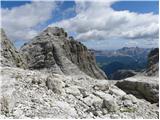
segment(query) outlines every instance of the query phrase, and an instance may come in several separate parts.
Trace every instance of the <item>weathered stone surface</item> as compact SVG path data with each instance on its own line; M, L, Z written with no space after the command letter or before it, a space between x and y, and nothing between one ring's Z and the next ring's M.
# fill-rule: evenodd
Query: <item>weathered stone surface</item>
M1 63L1 66L7 66L16 67L27 68L27 66L22 56L16 49L13 44L7 37L3 29L1 29L1 36L0 34L1 42L0 40L1 48L1 55L0 59Z
M63 74L63 73L68 75L77 74L84 74L84 73L94 78L103 79L107 79L106 75L100 70L96 64L95 59L91 52L89 52L87 48L81 43L73 39L67 37L66 32L61 28L53 27L49 27L43 32L38 36L28 43L24 44L20 50L24 55L26 59L30 69L46 69L52 72Z
M97 103L102 106L103 100L99 97L96 96L92 94L89 95L89 96L83 99L83 100L87 105L91 106L96 103Z
M77 86L71 86L66 88L65 89L66 93L71 94L75 96L80 96L81 94L80 90L79 92L79 87Z
M134 76L135 74L136 76L136 72L135 72L132 70L119 70L117 71L111 75L111 79L114 80L119 80L123 79Z
M115 89L120 90L113 85L110 86L108 90L103 91L99 90L98 91L93 89L93 85L97 84L99 80L88 77L86 79L85 76L68 76L55 74L45 73L43 71L31 70L26 70L18 68L6 67L2 67L1 73L0 86L1 90L0 101L1 104L0 109L1 110L0 115L1 118L15 118L19 119L26 118L66 118L64 119L71 118L78 119L85 118L103 118L107 119L116 118L147 118L158 118L158 108L155 104L151 104L150 102L136 98L131 95L122 95L110 94L109 90ZM88 96L84 97L85 98L70 94L71 92L74 93L73 88L69 94L66 91L65 94L55 94L55 90L48 89L46 82L48 79L51 80L51 84L56 85L58 81L62 81L66 84L61 85L60 89L65 90L66 88L75 87L77 91L77 89L87 92ZM56 82L53 81L56 80ZM65 85L68 84L68 86Z
M48 89L50 89L54 92L60 94L63 92L63 89L62 89L65 85L62 81L57 79L53 77L48 77L46 81L46 85Z
M154 49L149 53L148 58L148 63L146 72L148 76L156 76L154 75L158 76L159 72L159 48L156 48Z
M109 89L109 93L112 95L122 96L126 95L126 93L115 86L116 87L112 87L112 89Z
M93 95L95 95L101 98L102 100L103 98L103 106L105 109L106 107L109 112L115 112L117 109L117 105L112 95L104 93L104 92L97 91L93 93L95 94Z
M130 93L134 95L139 98L143 98L153 103L159 102L159 85L158 78L154 77L147 77L141 76L137 76L135 77L127 78L127 79L120 81L117 82L116 85L117 86L121 89L125 91L126 93Z
M98 90L105 91L109 89L109 85L107 80L100 80L102 81L97 81L96 85L93 86L93 89Z

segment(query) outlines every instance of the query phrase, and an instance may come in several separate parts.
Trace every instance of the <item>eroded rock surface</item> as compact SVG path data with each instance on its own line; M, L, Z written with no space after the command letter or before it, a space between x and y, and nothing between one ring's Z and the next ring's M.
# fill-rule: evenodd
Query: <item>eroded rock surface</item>
M0 42L1 46L0 51L1 49L1 55L0 59L1 63L1 66L9 66L16 67L27 68L27 66L24 59L21 54L17 51L13 44L7 37L3 29L1 29L0 38L1 38Z
M40 71L34 70L24 70L19 68L3 67L1 73L0 85L1 89L1 97L0 95L1 108L0 117L3 118L18 118L16 119L25 118L85 118L120 118L158 118L158 108L156 105L142 99L139 99L131 95L125 93L121 90L112 84L108 84L109 89L101 90L102 89L95 90L93 86L102 85L102 81L101 83L100 80L94 79L88 76L84 76L80 75L70 76L55 74L45 73ZM83 96L81 90L86 93L85 97ZM51 88L50 84L55 84ZM50 80L49 84L45 83ZM62 92L56 92L60 90ZM57 81L55 83L52 81ZM57 87L54 86L57 84ZM107 84L106 82L103 83Z
M153 77L139 76L134 76L136 77L131 77L124 80L118 81L116 84L119 88L123 90L127 93L129 93L135 95L136 97L145 99L153 103L158 103L159 101L159 79L157 77Z
M61 74L72 75L80 74L84 74L84 73L94 78L103 79L107 79L106 75L100 70L96 64L94 56L91 52L89 52L87 48L81 43L77 41L76 41L71 37L67 37L67 33L61 28L53 27L49 27L38 36L28 43L24 44L24 46L22 46L21 51L24 55L26 59L30 69L46 69L55 73Z

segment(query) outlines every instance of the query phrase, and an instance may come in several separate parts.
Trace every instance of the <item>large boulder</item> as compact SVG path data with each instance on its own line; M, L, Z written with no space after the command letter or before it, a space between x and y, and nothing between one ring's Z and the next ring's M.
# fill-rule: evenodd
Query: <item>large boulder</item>
M106 75L99 69L97 65L93 54L90 52L88 50L83 44L79 42L74 40L73 37L67 37L67 33L61 28L55 27L50 27L45 30L38 36L37 36L32 40L30 42L23 45L20 50L24 55L26 59L30 69L41 69L61 74L72 75L82 74L85 73L90 76L94 78L103 79L107 79Z
M123 90L127 93L133 94L134 95L138 98L141 98L146 99L146 100L151 102L152 103L158 103L159 101L159 85L158 78L154 77L137 76L135 77L131 77L124 80L118 81L116 84L116 86Z
M0 57L1 62L1 66L5 66L16 67L27 68L27 66L25 62L23 57L22 56L16 49L13 44L8 38L5 33L3 29L1 29L1 37L0 35L1 39L0 43L1 45L1 51L0 49L1 53L1 59Z

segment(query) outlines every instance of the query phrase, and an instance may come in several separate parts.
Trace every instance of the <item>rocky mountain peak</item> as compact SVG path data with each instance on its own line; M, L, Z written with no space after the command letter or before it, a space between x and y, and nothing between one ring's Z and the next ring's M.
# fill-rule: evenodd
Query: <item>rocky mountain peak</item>
M94 57L92 53L88 50L86 46L85 46L81 43L77 41L72 37L67 38L67 33L62 29L64 28L53 27L49 27L37 36L34 38L28 43L24 44L20 50L24 55L26 59L30 69L38 69L45 70L53 72L60 74L65 74L69 75L74 74L86 74L92 77L100 79L107 79L106 75L99 69L97 65Z
M67 37L67 33L65 32L63 28L55 27L48 27L47 29L43 31L44 35L46 32L46 34L56 36L62 36Z

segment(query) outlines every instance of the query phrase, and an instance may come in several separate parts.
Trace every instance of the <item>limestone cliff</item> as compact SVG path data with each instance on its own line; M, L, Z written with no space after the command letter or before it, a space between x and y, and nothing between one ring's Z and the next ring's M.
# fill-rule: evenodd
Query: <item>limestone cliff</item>
M1 43L1 66L5 66L16 67L26 68L27 67L24 60L22 56L16 49L13 44L7 37L3 29L1 29L1 34L0 39L1 37L0 43L1 41L0 45Z
M39 35L37 36L28 43L24 44L20 50L24 55L26 59L30 69L36 69L47 70L56 73L69 75L76 74L84 74L84 73L94 78L103 79L107 79L106 75L100 70L96 64L95 58L94 57L91 52L89 52L87 48L81 43L77 41L75 41L73 37L67 37L67 33L61 28L55 27L50 27L45 30Z

